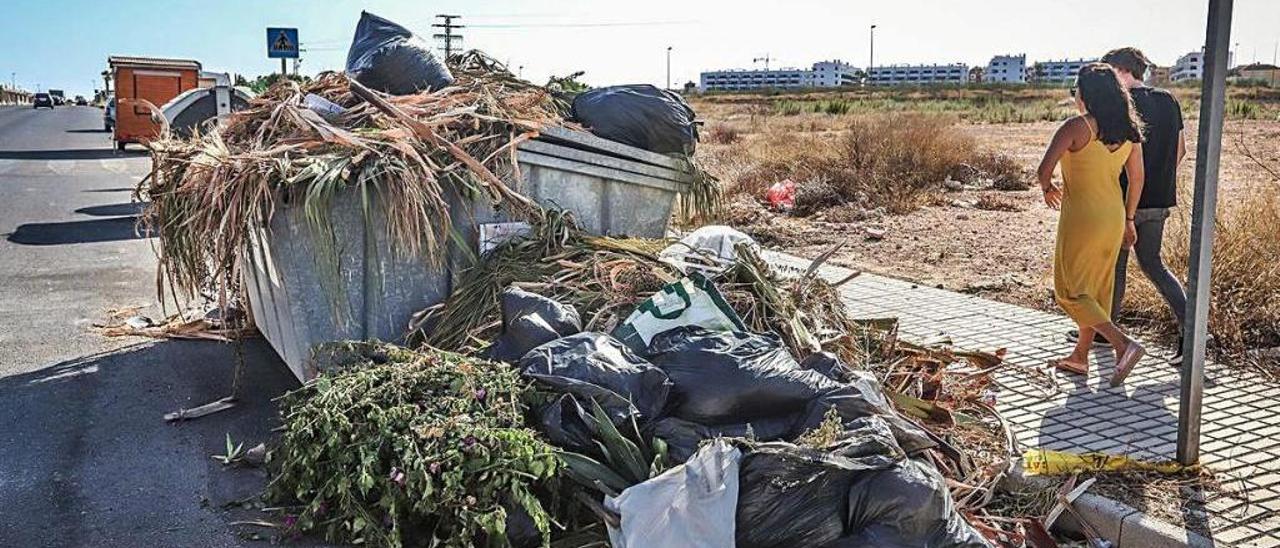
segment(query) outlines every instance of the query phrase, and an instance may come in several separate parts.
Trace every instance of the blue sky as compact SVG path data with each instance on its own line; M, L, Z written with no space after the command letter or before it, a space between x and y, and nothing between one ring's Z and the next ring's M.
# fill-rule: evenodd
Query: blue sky
M535 80L583 69L588 82L597 85L640 82L664 83L666 46L673 47L673 83L694 80L702 69L751 67L753 57L771 56L773 66L806 66L816 60L840 58L864 67L868 53L868 25L876 23L876 62L959 62L983 64L996 53L1027 53L1030 59L1095 56L1116 45L1138 45L1162 65L1203 44L1206 0L912 0L868 1L654 0L621 2L576 0L470 1L350 0L314 1L288 0L66 0L60 1L4 0L0 9L0 79L7 83L14 72L21 87L62 88L73 94L90 94L110 54L127 54L194 58L210 70L256 75L279 69L278 62L265 58L265 26L297 26L305 49L302 72L341 68L360 9L367 9L428 35L434 13L462 14L467 46L481 48ZM1280 0L1237 0L1232 42L1239 42L1237 61L1270 61L1280 34Z

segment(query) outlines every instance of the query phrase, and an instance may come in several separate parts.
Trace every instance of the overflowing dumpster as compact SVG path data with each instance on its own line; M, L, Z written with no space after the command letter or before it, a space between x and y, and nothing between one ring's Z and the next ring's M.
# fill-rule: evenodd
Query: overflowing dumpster
M328 272L316 264L318 234L310 228L303 208L293 203L277 210L268 227L257 234L247 262L244 285L255 324L300 381L312 379L318 371L311 359L314 345L339 340L402 341L412 314L442 300L452 289L452 279L493 242L481 237L489 233L508 234L501 229L521 226L482 201L468 200L453 192L449 196L453 234L446 265L441 269L430 268L423 260L400 253L385 231L385 208L376 202L365 217L361 199L348 195L332 200L329 215L338 245L337 285L324 279ZM519 146L517 154L522 192L543 205L570 211L583 229L593 234L655 238L664 236L677 194L686 190L692 177L687 159L654 153L564 128L552 127Z

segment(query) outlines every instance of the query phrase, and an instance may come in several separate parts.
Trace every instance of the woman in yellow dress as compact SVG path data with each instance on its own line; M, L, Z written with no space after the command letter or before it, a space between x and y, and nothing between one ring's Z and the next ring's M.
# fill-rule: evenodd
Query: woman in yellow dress
M1130 97L1111 66L1103 63L1092 63L1081 68L1072 92L1081 115L1066 121L1055 134L1037 171L1046 204L1060 211L1054 261L1055 296L1058 303L1079 326L1079 336L1072 354L1053 363L1065 371L1088 375L1089 351L1096 331L1112 345L1116 358L1116 368L1110 382L1113 386L1121 383L1145 352L1144 347L1115 326L1110 315L1116 261L1122 245L1132 247L1136 239L1134 217L1143 184L1143 171L1141 126ZM1127 199L1122 193L1119 183L1120 170L1125 170L1130 185ZM1062 167L1062 186L1053 181L1054 169L1060 163Z

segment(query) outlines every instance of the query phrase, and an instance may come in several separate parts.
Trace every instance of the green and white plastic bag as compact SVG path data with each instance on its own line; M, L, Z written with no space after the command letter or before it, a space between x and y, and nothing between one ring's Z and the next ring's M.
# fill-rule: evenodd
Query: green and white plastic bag
M675 282L668 284L643 303L624 321L613 330L612 335L636 352L643 352L656 335L682 326L693 325L716 331L745 331L746 327L735 311L731 308L713 283L700 274L695 272Z

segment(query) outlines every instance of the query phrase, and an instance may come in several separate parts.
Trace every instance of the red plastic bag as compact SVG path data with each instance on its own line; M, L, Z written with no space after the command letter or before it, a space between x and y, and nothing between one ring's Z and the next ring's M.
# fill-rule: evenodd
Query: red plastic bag
M788 178L773 185L767 190L765 197L769 205L776 210L789 211L795 207L795 183Z

